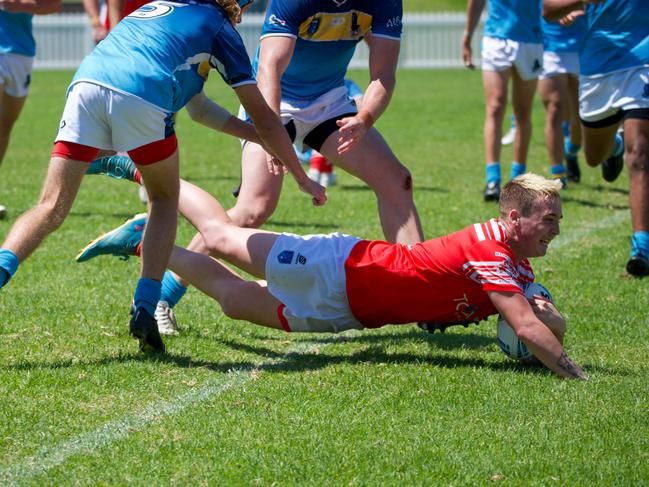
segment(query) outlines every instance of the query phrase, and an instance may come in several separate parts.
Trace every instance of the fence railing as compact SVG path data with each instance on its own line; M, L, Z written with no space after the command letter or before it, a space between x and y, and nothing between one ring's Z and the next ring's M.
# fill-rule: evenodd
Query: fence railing
M460 46L465 20L465 13L410 13L404 15L402 43L399 64L401 68L448 68L461 67ZM94 46L90 24L86 15L78 14L60 14L34 17L34 34L37 44L37 53L35 64L36 69L75 69ZM243 39L250 56L254 55L264 16L256 14L245 16L244 21L237 28ZM367 67L368 51L365 43L359 43L350 67ZM477 62L479 55L478 46L482 31L477 31L474 36L474 50Z

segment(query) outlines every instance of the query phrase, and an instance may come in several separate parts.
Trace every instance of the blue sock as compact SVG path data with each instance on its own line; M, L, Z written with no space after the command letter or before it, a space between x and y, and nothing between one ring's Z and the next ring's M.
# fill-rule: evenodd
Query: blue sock
M512 114L510 117L511 124L511 128L516 128L516 117Z
M512 162L511 171L511 179L515 179L514 178L523 174L526 172L526 164L522 164L517 162Z
M552 165L550 169L552 176L557 177L563 177L566 175L566 171L565 167L561 164L554 164L556 165Z
M7 284L11 278L17 270L19 265L19 260L17 256L12 251L5 249L0 249L0 288Z
M649 258L649 232L645 231L635 231L632 237L632 255L641 255L645 257L645 258Z
M619 156L623 154L624 150L624 144L623 139L619 133L615 135L615 142L616 144L612 154L614 156Z
M161 295L161 282L152 279L144 278L140 278L137 285L134 298L134 309L143 308L152 316L154 316L156 307Z
M566 144L565 142L564 150L566 154L572 156L576 156L581 148L581 145L577 145L572 143L570 139L566 139Z
M496 182L500 183L501 179L501 171L499 162L494 162L486 164L486 176L487 182Z
M162 281L162 287L160 301L166 301L172 309L181 299L184 295L187 289L173 274L171 271L166 271Z
M567 121L563 121L562 124L562 128L563 134L565 138L568 138L570 134L570 123Z

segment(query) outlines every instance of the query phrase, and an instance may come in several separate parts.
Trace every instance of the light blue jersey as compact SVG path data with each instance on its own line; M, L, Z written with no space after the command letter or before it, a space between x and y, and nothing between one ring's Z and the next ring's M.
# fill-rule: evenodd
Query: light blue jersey
M31 57L35 56L36 50L34 38L32 34L32 15L23 13L10 13L0 10L0 53L13 53Z
M530 43L542 43L541 20L541 6L542 0L488 0L487 6L488 10L488 18L485 25L484 32L484 36Z
M344 78L344 85L347 91L347 96L352 100L357 97L363 97L363 91L353 80L349 78Z
M123 19L83 62L74 77L72 84L82 81L87 81L138 97L168 112L177 112L195 95L201 91L211 68L217 69L226 83L233 87L254 83L250 62L241 38L230 22L222 9L209 1L177 0L172 2L155 1L142 7Z
M262 39L271 36L283 36L296 38L295 50L281 81L282 98L286 100L313 100L335 88L343 86L344 75L357 45L369 31L374 36L400 40L402 27L402 0L348 0L344 1L320 0L270 0L262 30ZM252 65L256 73L259 50Z
M572 24L565 27L557 22L548 22L542 18L542 25L544 49L546 51L558 53L575 52L580 52L581 45L587 29L587 23L585 18L581 16Z
M607 0L600 4L590 4L586 6L586 14L588 26L580 56L581 74L587 76L601 75L640 66L649 65L649 5L647 0Z

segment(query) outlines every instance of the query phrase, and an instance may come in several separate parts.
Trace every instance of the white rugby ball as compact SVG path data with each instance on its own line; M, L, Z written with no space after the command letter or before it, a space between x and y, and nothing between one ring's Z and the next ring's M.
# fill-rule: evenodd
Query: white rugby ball
M497 323L497 341L501 351L510 357L519 360L527 358L533 355L522 341L518 339L514 331L505 319L499 315ZM552 301L551 293L543 286L534 282L526 286L525 293L526 298L531 299L536 296Z

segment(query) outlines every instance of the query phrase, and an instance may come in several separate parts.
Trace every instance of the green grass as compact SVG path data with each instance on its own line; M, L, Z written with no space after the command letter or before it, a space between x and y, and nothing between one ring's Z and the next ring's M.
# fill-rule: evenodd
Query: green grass
M563 232L546 257L533 262L539 281L549 288L568 320L567 351L592 377L588 383L562 381L544 369L522 367L502 356L495 343L495 319L467 329L453 328L443 335L427 335L408 325L340 336L288 335L225 319L217 305L192 289L176 310L184 333L167 341L169 355L159 359L143 357L127 334L128 309L138 272L138 262L101 258L80 266L73 261L76 251L97 234L110 229L141 209L133 185L89 176L68 219L22 267L11 283L0 294L0 483L31 485L348 485L487 485L649 485L649 325L647 280L632 279L622 271L631 245L626 171L615 185L603 184L598 171L584 168L583 182L565 191ZM377 125L402 161L413 171L416 201L429 239L495 215L495 206L480 201L483 182L482 140L483 101L479 74L465 71L403 71L391 106ZM0 235L5 235L17 214L29 208L37 198L71 73L37 72L24 114L18 122L0 178L0 201L9 207L10 219L0 223ZM371 238L382 237L372 195L359 181L339 171L339 186L330 189L327 207L314 208L289 180L268 229L301 233L341 231ZM239 142L196 126L181 112L178 123L183 176L203 186L228 205L239 176ZM542 109L537 102L529 168L546 175L549 167L542 139ZM237 103L216 75L208 84L208 92L234 111ZM187 244L193 232L183 221L178 240ZM366 83L367 73L354 72L359 83ZM504 148L503 161L511 160L511 148Z

